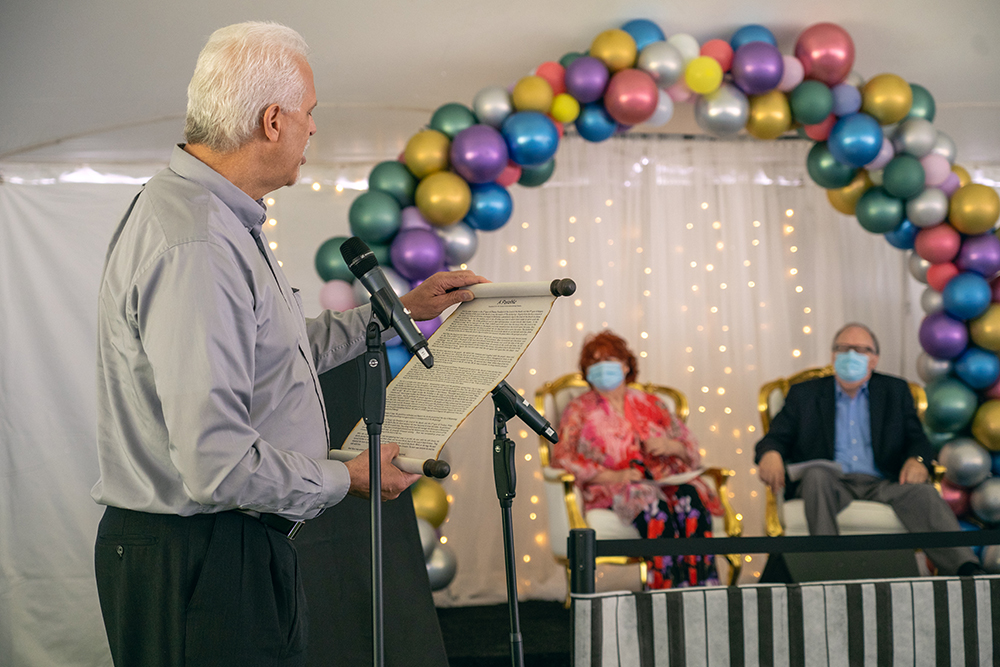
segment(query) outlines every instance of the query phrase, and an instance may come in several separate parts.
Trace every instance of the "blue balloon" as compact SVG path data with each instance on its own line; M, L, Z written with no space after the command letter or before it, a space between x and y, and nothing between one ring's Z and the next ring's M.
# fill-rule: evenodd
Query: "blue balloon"
M583 105L575 122L576 128L581 137L590 142L601 142L613 136L618 128L617 122L609 115L601 102L597 101Z
M831 90L833 97L833 107L832 112L835 116L840 117L855 113L861 109L862 101L862 96L860 91L856 87L846 83L842 83L832 87Z
M980 527L970 522L959 519L959 524L962 531L976 531L980 530ZM977 558L981 559L985 544L971 547ZM994 463L996 460L996 456L994 456Z
M833 127L829 135L827 142L828 147L834 158L840 163L857 167L862 167L872 161L877 157L882 146L883 134L881 127L876 119L866 113L853 113L839 119Z
M954 363L954 370L957 376L967 384L974 389L980 390L988 388L994 385L1000 377L1000 360L995 353L978 347L972 346L965 351Z
M501 132L507 144L510 159L520 166L534 166L546 162L554 156L558 147L558 132L553 122L545 114L535 111L524 111L510 114L501 124Z
M904 219L896 229L885 233L886 240L893 246L902 250L908 250L914 247L915 238L920 228L913 224L908 220Z
M777 47L777 42L772 32L764 26L757 24L749 24L742 27L735 32L731 38L730 44L734 52L741 46L747 43L759 41L767 43L773 46Z
M390 377L393 379L406 364L412 356L404 345L400 345L386 347L386 351L387 361L389 365Z
M625 23L620 28L632 36L636 43L637 50L640 51L646 46L655 41L664 41L666 38L664 33L656 23L646 19L635 19Z
M973 319L984 313L990 304L992 295L990 286L987 280L978 274L970 272L965 272L956 276L949 281L942 293L944 310L948 314L963 321Z
M470 209L464 221L472 228L483 231L492 231L500 228L507 222L511 215L513 206L510 194L504 187L494 182L480 185L472 184Z

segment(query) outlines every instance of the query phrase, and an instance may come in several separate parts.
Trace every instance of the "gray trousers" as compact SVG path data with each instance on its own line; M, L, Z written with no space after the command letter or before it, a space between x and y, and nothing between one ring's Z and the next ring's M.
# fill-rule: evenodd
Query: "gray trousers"
M819 467L812 467L806 471L795 494L802 498L810 535L838 535L836 516L854 499L874 501L890 505L908 532L948 532L961 530L956 517L951 509L931 484L904 484L859 473L844 474ZM972 561L979 563L970 547L929 548L924 550L941 574L954 575L962 564Z

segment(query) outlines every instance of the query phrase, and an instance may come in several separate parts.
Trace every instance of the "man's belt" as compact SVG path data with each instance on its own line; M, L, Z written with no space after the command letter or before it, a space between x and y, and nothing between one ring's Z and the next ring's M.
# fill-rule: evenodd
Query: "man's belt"
M258 520L266 526L282 534L290 540L294 540L304 521L293 521L274 514L263 513L252 510L239 509L235 511L242 513Z

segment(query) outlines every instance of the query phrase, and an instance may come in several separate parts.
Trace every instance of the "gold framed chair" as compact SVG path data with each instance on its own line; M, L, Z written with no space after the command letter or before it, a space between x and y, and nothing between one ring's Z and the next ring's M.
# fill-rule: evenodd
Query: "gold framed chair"
M841 535L883 533L902 533L906 531L889 505L870 501L854 500L836 517ZM768 536L800 536L809 535L802 499L785 500L766 485L765 531ZM781 409L791 386L809 380L831 376L834 371L831 365L809 368L784 378L779 378L761 386L758 397L758 410L764 435L769 431L771 420ZM923 387L914 383L908 383L918 415L922 419L927 406L927 398ZM934 483L940 491L940 479L944 469L935 465Z
M598 539L634 539L640 536L632 525L626 526L609 510L595 510L584 517L581 500L577 493L574 475L564 470L552 467L550 445L546 439L539 437L539 450L548 511L549 540L555 559L565 568L568 584L570 575L566 547L570 529L594 528ZM535 392L535 408L557 429L562 414L571 400L591 389L580 372L565 375L546 383ZM735 471L716 467L707 469L702 476L716 491L724 509L724 517L713 517L713 534L735 537L742 535L742 518L733 509L729 501L727 484ZM655 394L665 400L674 415L685 423L689 414L689 405L686 396L677 389L653 383L630 383L629 387ZM597 564L628 565L639 563L642 584L646 579L646 568L644 560L625 557L598 557ZM740 554L727 554L725 558L729 564L728 585L737 581L743 562Z

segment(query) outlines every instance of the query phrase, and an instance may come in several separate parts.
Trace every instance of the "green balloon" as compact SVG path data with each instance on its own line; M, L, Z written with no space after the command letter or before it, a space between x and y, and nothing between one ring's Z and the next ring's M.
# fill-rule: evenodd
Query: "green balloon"
M452 139L460 132L477 123L476 117L468 107L458 103L448 103L438 108L431 117L430 128L441 132Z
M316 271L324 282L335 280L354 281L354 276L344 261L339 248L349 237L337 236L326 240L317 250L314 262Z
M384 192L393 196L402 208L413 205L417 179L404 164L398 161L384 161L373 168L368 179L369 190L374 190Z
M383 267L391 266L392 264L390 253L391 244L386 244L370 243L369 247L379 265Z
M905 202L888 194L883 187L873 187L866 191L857 202L855 214L862 227L871 233L885 233L896 229L901 223L905 216Z
M829 87L820 81L809 80L801 83L792 90L789 101L794 120L806 125L814 125L822 122L832 113L834 100L833 95Z
M349 217L351 233L367 243L386 243L391 240L398 230L401 222L401 209L397 200L391 195L384 192L370 190L356 197L350 208Z
M930 430L940 433L951 433L960 431L967 426L972 419L978 407L978 400L975 392L959 380L952 378L944 378L927 387L928 406L924 414L924 422Z
M569 52L560 57L559 63L565 68L569 66L572 62L586 54L578 52Z
M939 451L943 446L943 445L959 436L951 432L939 433L930 430L925 423L923 430L928 439L935 451Z
M535 166L526 166L522 167L521 175L518 180L518 184L527 187L536 187L541 185L549 179L554 171L555 167L555 159L553 158L546 162Z
M917 84L910 84L913 100L911 108L907 117L913 117L922 118L933 123L936 111L936 105L933 97L927 89Z
M807 156L807 170L811 178L820 186L827 189L833 189L845 187L851 183L857 171L855 167L838 162L830 152L826 142L816 142Z
M883 174L883 186L887 193L894 197L901 199L908 199L914 197L924 190L925 182L925 172L923 166L917 158L909 154L904 153L896 156L885 166Z

